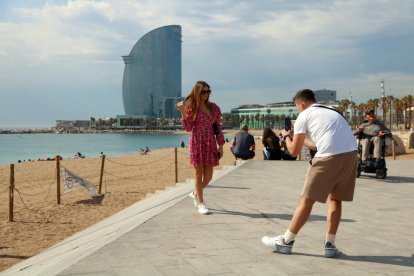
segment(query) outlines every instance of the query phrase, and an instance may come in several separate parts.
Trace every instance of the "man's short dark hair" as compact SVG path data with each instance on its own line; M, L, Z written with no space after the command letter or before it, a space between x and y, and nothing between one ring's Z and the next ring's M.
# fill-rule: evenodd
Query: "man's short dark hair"
M248 131L248 127L245 123L244 125L242 125L240 129L244 131Z
M298 91L295 95L293 99L294 103L297 100L299 100L307 102L316 102L315 96L313 91L309 89L305 89Z

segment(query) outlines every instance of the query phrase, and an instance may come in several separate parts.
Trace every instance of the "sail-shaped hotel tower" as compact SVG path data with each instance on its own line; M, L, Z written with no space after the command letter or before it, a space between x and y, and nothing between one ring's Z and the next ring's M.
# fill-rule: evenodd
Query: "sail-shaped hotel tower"
M122 56L125 65L122 88L124 108L126 115L138 115L160 117L170 117L174 109L172 103L177 101L181 96L181 74L182 70L181 61L181 25L168 25L152 30L139 39L132 49L128 56Z

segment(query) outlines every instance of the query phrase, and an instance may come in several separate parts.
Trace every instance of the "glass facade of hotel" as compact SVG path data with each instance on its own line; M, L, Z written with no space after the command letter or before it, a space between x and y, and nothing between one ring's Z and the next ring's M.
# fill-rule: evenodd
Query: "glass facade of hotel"
M181 59L181 26L177 25L168 25L152 30L141 38L135 45L128 56L122 56L125 66L123 78L122 90L124 107L126 115L137 115L159 117L166 115L164 110L165 104L164 98L177 98L181 97L181 74L182 70Z

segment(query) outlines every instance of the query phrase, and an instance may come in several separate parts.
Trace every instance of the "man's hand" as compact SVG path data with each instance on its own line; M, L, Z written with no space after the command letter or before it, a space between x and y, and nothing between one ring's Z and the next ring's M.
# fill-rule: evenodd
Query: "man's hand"
M363 125L359 125L358 127L358 131L363 131L363 127L364 129Z
M381 130L380 130L378 134L378 136L383 136L387 134Z
M292 139L294 134L293 131L294 130L285 131L287 130L283 129L281 131L283 137L286 137L284 136L289 135Z

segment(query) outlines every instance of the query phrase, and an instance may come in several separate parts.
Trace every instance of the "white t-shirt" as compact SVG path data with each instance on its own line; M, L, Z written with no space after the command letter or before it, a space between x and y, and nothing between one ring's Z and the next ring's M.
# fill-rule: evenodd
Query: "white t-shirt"
M314 106L320 104L314 104L299 114L294 124L294 133L299 134L303 133L316 144L317 150L315 157L324 157L357 150L357 146L355 138L347 122L338 112L324 108Z

